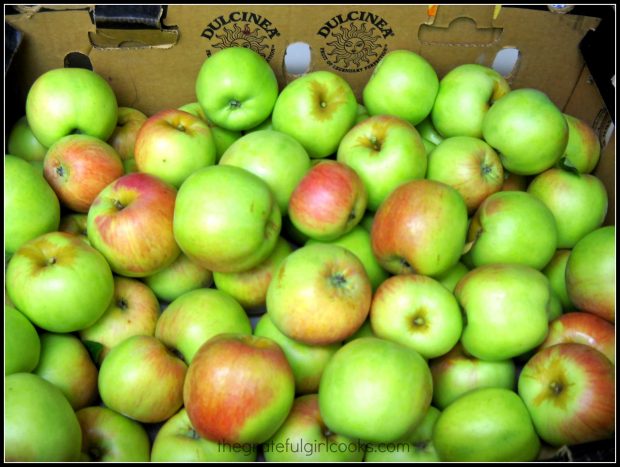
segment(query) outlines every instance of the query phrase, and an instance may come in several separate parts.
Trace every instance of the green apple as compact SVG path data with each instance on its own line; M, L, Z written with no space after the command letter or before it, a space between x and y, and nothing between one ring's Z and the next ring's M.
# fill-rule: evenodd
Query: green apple
M355 121L355 125L365 120L370 117L370 115L367 110L365 106L359 103L358 102L357 108L357 112Z
M181 409L179 412L166 421L156 434L151 451L151 462L251 462L257 460L257 450L255 445L223 445L199 436L192 426L185 409Z
M516 366L512 359L493 361L481 360L466 353L460 342L446 354L436 359L431 360L429 364L433 379L433 404L442 410L464 394L476 389L487 387L494 387L514 390L516 383Z
M451 268L442 274L436 276L435 278L450 291L453 292L457 284L464 275L469 272L469 268L466 265L459 261Z
M12 306L8 305L4 307L5 325L5 344L4 348L5 356L4 360L5 364L4 372L5 376L10 374L24 372L30 372L36 367L40 357L41 344L39 336L35 328L32 324L22 313Z
M607 192L603 183L600 179L592 175L574 173L556 168L551 168L534 178L526 191L542 201L549 209L555 218L558 235L558 248L572 248L584 236L602 225L608 210L608 199Z
M406 274L391 277L382 283L373 296L370 312L370 318L373 332L378 337L400 343L414 349L425 358L435 358L448 352L459 341L463 327L461 311L454 295L436 280L426 276L415 274Z
M34 324L48 331L61 333L78 331L92 325L102 316L112 299L114 288L112 272L104 257L96 250L74 235L60 232L52 232L38 237L28 242L15 252L6 269L6 286L8 295L17 308Z
M33 166L24 160L14 156L5 155L4 174L5 188L4 195L5 227L5 253L10 256L24 243L40 235L57 230L60 222L60 203L55 193L43 177Z
M499 361L511 358L533 349L542 343L546 336L548 329L547 311L552 293L548 279L539 271L529 266L518 264L493 264L478 267L467 273L458 283L454 293L465 313L466 318L461 341L466 352L482 360Z
M442 182L456 189L465 200L469 214L473 213L484 200L492 194L501 190L504 181L502 165L498 155L487 143L480 139L468 136L455 136L444 139L429 155L426 179Z
M216 125L225 129L236 131L245 130L253 127L264 121L271 113L278 96L278 84L276 76L269 64L261 55L249 48L239 47L229 47L219 51L206 59L201 66L197 76L195 88L197 99L204 111L206 117Z
M370 318L367 318L357 331L352 335L345 339L344 343L347 343L353 340L364 337L377 337L373 332L371 323Z
M393 115L408 121L415 126L426 118L431 112L439 87L439 80L436 72L430 63L422 56L414 52L406 50L394 50L385 55L377 65L363 90L363 102L371 116L378 115Z
M294 340L288 337L279 330L273 323L268 313L265 313L258 321L255 327L254 335L269 338L278 344L283 351L291 367L295 380L295 389L297 394L306 394L318 392L319 383L325 367L335 352L340 348L341 344L337 343L326 345L308 345Z
M368 198L366 187L361 178L355 170L343 163L331 160L325 160L317 163L306 173L296 186L290 198L289 209L289 217L296 228L309 237L318 240L327 241L334 240L352 230L360 221L366 209Z
M260 312L264 312L268 287L278 266L293 250L292 245L280 236L273 251L267 259L255 267L247 271L235 273L214 272L213 277L216 288L230 295L240 303L249 314L255 314Z
M310 239L305 244L324 243L328 243L341 246L352 252L362 263L368 275L373 291L377 289L381 283L389 277L389 273L382 268L372 251L371 237L369 231L360 225L356 225L352 230L345 234L330 242L320 242L316 240Z
M266 303L269 315L276 327L288 337L312 345L322 345L340 342L354 333L363 323L369 312L372 291L369 279L362 263L353 253L341 246L330 244L312 244L297 249L281 262L269 286Z
M310 168L310 159L303 146L292 137L287 134L272 130L262 130L246 134L232 144L226 151L220 160L218 164L236 166L248 170L261 178L269 185L277 200L282 216L287 213L290 199L293 191Z
M552 258L542 271L547 277L551 285L552 291L559 299L563 310L566 311L574 310L575 308L568 295L566 280L566 268L571 251L566 249L558 249Z
M450 462L526 462L535 460L540 450L541 444L524 403L515 392L502 388L482 388L463 395L443 410L436 423L433 434L433 441L440 460Z
M269 439L285 421L294 401L294 378L290 365L278 344L268 338L248 335L223 333L207 341L199 350L190 364L184 386L183 400L191 423L199 435L212 441L231 444L260 444Z
M522 175L515 174L508 171L504 169L504 181L502 187L502 191L526 191L528 186L530 177Z
M412 273L434 276L443 274L458 262L464 249L468 222L466 205L461 195L453 188L440 182L429 180L414 180L401 185L393 191L377 211L373 222L371 234L373 251L380 263L386 270L395 274Z
M519 395L526 405L537 432L543 440L553 446L573 445L613 438L615 433L615 367L604 354L587 345L575 343L560 343L537 352L524 366L519 377L518 386Z
M124 162L134 158L136 138L141 127L148 118L144 113L136 109L128 107L119 107L116 127L107 142L113 147Z
M600 158L601 147L598 137L591 126L582 120L568 114L564 114L568 127L569 134L568 141L562 161L563 165L574 168L580 173L591 173L597 165Z
M181 250L190 258L209 270L216 272L239 272L253 268L265 260L272 252L278 240L281 227L281 215L275 196L267 184L261 178L239 167L220 165L200 169L188 178L179 190L174 210L174 236ZM208 243L203 240L209 238Z
M76 413L82 432L82 456L89 461L102 462L148 462L150 458L150 441L146 430L141 424L105 407L97 406L83 408Z
M326 425L332 431L349 437L362 439L369 442L391 442L399 440L413 431L424 418L430 405L432 394L432 380L429 368L425 360L414 350L401 344L374 337L367 337L354 340L344 345L329 361L321 379L319 390L319 403L321 414Z
M97 387L98 371L86 348L78 338L70 334L64 334L42 333L41 338L41 352L38 364L33 373L50 382L60 389L75 411L94 403L97 397Z
M439 458L433 444L432 435L434 427L441 413L437 408L430 406L424 418L411 435L407 437L407 441L405 442L374 444L367 444L366 449L365 462L438 462Z
M508 263L524 264L540 270L546 266L556 251L558 238L556 222L553 214L545 204L532 194L519 191L501 191L491 195L482 202L471 221L467 239L471 246L466 256L475 267L487 264Z
M566 266L566 287L570 300L579 310L593 313L613 323L615 322L615 301L616 285L615 280L616 272L615 226L606 226L597 229L583 237L572 250Z
M205 121L200 118L186 112L174 109L167 109L159 112L147 119L142 125L136 137L134 157L138 171L151 174L177 188L184 182L186 178L200 168L213 165L216 159L216 150L214 140L210 129Z
M28 123L26 116L23 116L16 122L9 133L7 145L8 153L30 162L42 162L47 151L47 147L43 146L35 137Z
M326 427L320 412L317 394L308 394L295 399L293 406L286 420L274 435L262 445L266 462L361 462L364 456L364 450L361 442L333 432Z
M290 82L282 91L278 97L273 110L272 119L273 128L291 136L301 143L311 158L324 158L335 153L342 138L349 130L354 125L357 113L357 103L354 92L346 80L338 75L329 71L314 71L306 74Z
M359 174L368 192L368 206L371 211L376 211L380 205L394 189L406 181L424 178L427 168L426 149L415 127L405 120L394 116L384 115L375 115L354 126L343 138L338 148L337 160L351 167Z
M415 126L422 139L435 146L439 145L445 138L439 133L433 124L431 116L430 115Z
M105 406L125 416L143 423L158 423L166 420L176 413L183 404L183 386L187 368L186 364L170 352L159 340L152 336L137 335L128 338L113 348L106 357L100 367L98 382L99 393Z
M169 304L158 319L155 332L155 337L168 347L174 349L189 365L200 346L214 336L221 333L236 333L249 335L253 332L250 321L244 310L238 302L226 293L215 289L202 288L185 293Z
M270 115L268 118L267 118L262 122L256 126L246 130L242 133L247 134L255 131L270 130L274 130L272 120Z
M91 70L80 68L56 68L48 71L39 76L29 90L26 102L26 115L31 129L37 140L45 147L49 147L61 137L74 133L79 133L93 136L105 141L111 136L117 124L118 106L115 94L109 83L102 77Z
M511 91L495 102L483 118L482 133L487 143L497 150L505 168L511 172L523 175L531 175L540 173L556 164L565 152L568 139L568 125L562 113L546 94L536 89L525 88Z
M133 335L154 335L157 321L160 315L160 305L152 290L139 280L118 276L114 276L114 294L113 299L104 313L94 324L80 331L79 336L91 351L95 350L95 358L98 364L104 359L111 349Z
M4 387L5 392L4 407L4 460L10 462L70 462L79 460L82 438L80 427L75 412L60 390L37 375L26 373L16 373L6 377Z
M510 86L503 76L493 69L479 64L464 64L454 68L443 77L439 83L439 88L431 115L433 124L440 134L447 138L457 136L465 136L477 138L482 138L482 125L484 117L493 103L510 91Z
M185 293L196 289L209 287L213 281L213 273L199 265L181 252L174 262L167 267L152 275L143 278L144 282L148 285L159 299L165 302L171 302Z

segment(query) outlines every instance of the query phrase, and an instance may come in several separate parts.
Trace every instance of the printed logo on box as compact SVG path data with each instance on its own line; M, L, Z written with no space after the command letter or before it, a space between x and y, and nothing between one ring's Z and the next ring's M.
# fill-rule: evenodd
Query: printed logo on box
M201 36L209 41L209 47L206 51L207 56L210 56L218 50L230 47L245 47L254 50L269 62L275 54L274 38L281 35L276 26L266 17L252 12L242 11L236 11L228 14L219 16L212 20L202 32Z
M317 32L317 36L323 37L325 45L320 48L320 55L327 64L334 69L341 72L353 73L363 71L374 67L388 51L387 38L395 35L387 21L380 16L366 11L350 11L350 12L337 15L326 21Z

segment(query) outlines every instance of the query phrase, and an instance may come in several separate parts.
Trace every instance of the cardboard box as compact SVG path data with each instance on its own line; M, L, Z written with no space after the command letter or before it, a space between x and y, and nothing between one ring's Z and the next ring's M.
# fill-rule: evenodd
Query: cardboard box
M493 66L498 54L508 51L518 58L507 78L513 89L530 87L542 90L565 112L581 118L595 128L603 147L601 161L595 173L604 181L609 195L609 212L605 224L615 224L615 128L579 49L579 44L588 31L596 29L600 22L598 18L492 5L466 6L404 5L171 5L154 11L148 6L124 17L113 10L96 9L93 5L54 6L20 6L21 13L5 15L5 22L24 34L5 78L7 105L5 109L5 133L23 113L26 95L33 81L45 71L67 65L89 66L108 81L117 94L119 105L135 107L148 114L167 108L175 108L196 100L194 85L199 68L207 57L221 48L233 45L248 45L267 58L276 73L281 87L295 78L285 65L286 48L295 43L308 44L311 53L309 70L327 70L340 74L351 84L360 100L363 87L378 61L390 50L407 49L420 53L434 66L440 77L457 65L471 63ZM604 54L615 60L611 46Z

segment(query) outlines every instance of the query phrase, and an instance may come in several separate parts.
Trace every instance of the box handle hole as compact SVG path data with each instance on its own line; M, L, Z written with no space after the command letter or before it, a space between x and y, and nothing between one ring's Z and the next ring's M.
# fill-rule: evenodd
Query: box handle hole
M285 52L284 61L285 73L293 75L301 75L306 73L309 71L311 62L311 49L308 43L302 42L296 42L288 45Z
M504 48L498 52L492 64L492 68L506 78L512 77L515 73L521 56L518 48Z
M89 57L81 52L70 52L65 56L64 61L64 68L82 68L87 69L92 71L93 67Z

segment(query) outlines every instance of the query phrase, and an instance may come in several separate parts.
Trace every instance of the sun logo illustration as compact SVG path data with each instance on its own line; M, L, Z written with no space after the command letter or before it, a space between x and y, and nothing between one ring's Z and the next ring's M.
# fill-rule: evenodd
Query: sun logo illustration
M376 43L381 37L373 35L373 31L366 30L366 24L362 23L360 29L352 22L349 29L342 25L339 33L333 33L333 37L337 40L325 44L334 48L328 54L333 56L335 63L343 62L345 67L349 67L351 63L359 67L362 61L369 65L372 57L379 57L375 50L382 47Z
M222 42L213 43L213 47L221 49L232 47L241 47L250 48L265 58L267 57L264 51L270 47L261 43L266 39L266 36L260 34L260 30L258 27L251 31L249 24L245 24L243 29L238 26L238 24L233 24L233 29L228 28L224 28L222 34L217 34L214 36Z

